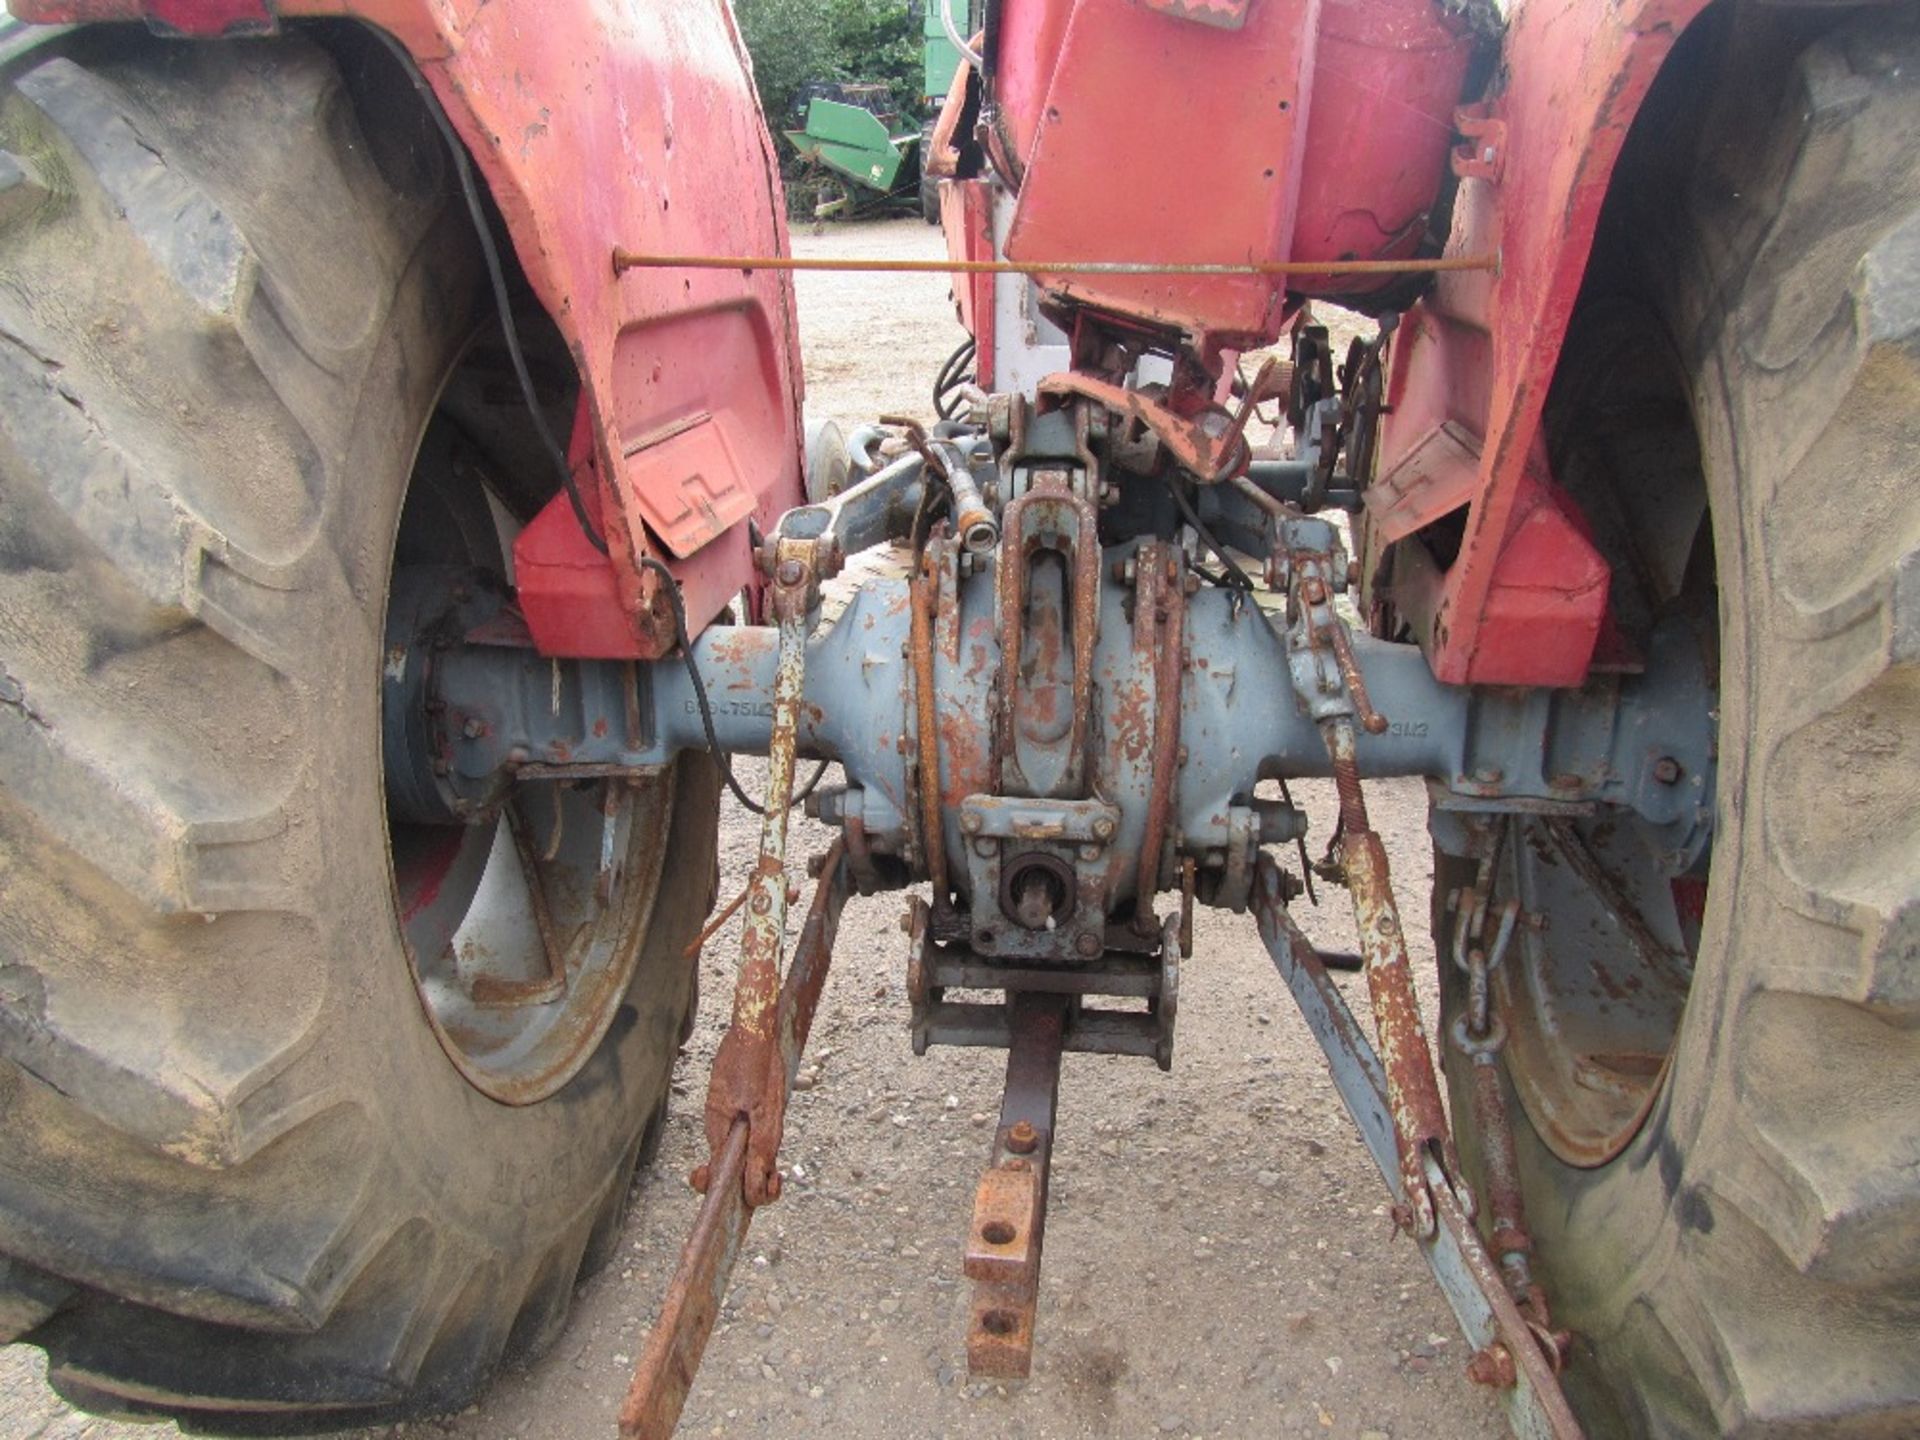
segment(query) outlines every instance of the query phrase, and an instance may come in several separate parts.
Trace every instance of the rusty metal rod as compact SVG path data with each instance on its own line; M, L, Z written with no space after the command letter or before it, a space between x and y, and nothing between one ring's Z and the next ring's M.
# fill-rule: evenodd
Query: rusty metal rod
M1394 899L1385 846L1371 827L1358 774L1353 723L1347 716L1325 720L1321 727L1333 766L1341 813L1340 846L1373 1010L1411 1229L1418 1238L1432 1237L1436 1224L1434 1201L1428 1187L1425 1162L1429 1154L1440 1160L1470 1216L1474 1208L1448 1124L1413 984L1409 949Z
M676 1426L727 1289L729 1279L752 1218L745 1185L750 1122L737 1118L710 1162L704 1198L655 1323L640 1354L618 1423L622 1440L668 1440ZM849 885L843 842L836 841L827 853L815 894L782 986L775 1028L780 1068L774 1079L784 1095L793 1082L820 998Z
M1461 271L1491 271L1498 268L1498 255L1451 256L1401 260L1283 261L1232 263L1175 263L1116 261L988 261L761 256L755 257L641 253L615 247L612 256L615 274L637 269L683 269L809 271L873 273L1170 276L1400 275Z
M917 778L919 791L923 859L931 882L934 910L944 913L949 907L950 883L945 858L934 647L932 633L937 605L938 573L925 552L909 583L910 646L913 675Z

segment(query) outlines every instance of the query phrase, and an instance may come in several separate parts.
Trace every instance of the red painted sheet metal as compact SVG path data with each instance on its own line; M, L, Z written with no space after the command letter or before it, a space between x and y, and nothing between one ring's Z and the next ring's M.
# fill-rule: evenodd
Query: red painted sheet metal
M1407 0L1007 0L992 71L997 125L1016 162L1020 204L1006 249L1011 258L1154 259L1176 261L1396 258L1413 254L1427 232L1453 137L1452 119L1476 44L1484 41L1467 9ZM1350 294L1371 287L1348 278L1129 278L1104 277L1048 283L1056 296L1183 331L1206 354L1272 340L1283 317L1283 291Z
M1295 138L1320 0L1254 4L1242 29L1227 30L1143 8L1129 0L1077 0L1071 12L1030 148L1006 251L1009 259L1154 260L1185 263L1234 262L1287 255L1299 181ZM1184 331L1203 349L1255 343L1278 332L1283 286L1274 276L1049 276L1040 282L1050 294ZM998 55L1009 81L1022 70L1004 37Z
M672 646L672 625L637 557L658 554L683 581L690 621L697 630L753 577L742 521L757 512L764 527L801 498L798 413L801 395L791 278L783 273L632 271L616 279L609 258L615 246L686 253L785 254L784 199L738 35L724 0L632 0L617 6L582 0L279 0L280 16L347 15L387 28L415 54L492 192L534 290L561 328L582 372L585 424L612 554L612 612L582 630L599 634L609 617L630 628L637 652L652 656ZM20 18L69 21L147 18L179 27L183 13L215 22L247 7L234 0L13 0Z
M1017 190L1021 169L1031 153L1054 70L1075 0L1000 0L997 22L998 42L992 64L993 117L1013 167L1005 177Z
M949 254L968 260L994 260L991 226L992 188L988 180L945 181L941 188L941 213L943 230ZM994 387L995 317L995 275L977 273L954 277L952 292L961 326L976 339L975 382L986 390Z
M1499 681L1475 676L1480 683L1561 686L1584 682L1608 614L1610 571L1573 506L1547 479L1544 452L1537 450L1521 473L1509 512L1509 521L1478 622L1477 652L1500 657ZM1436 651L1444 653L1450 641L1444 594L1435 627ZM1569 657L1578 656L1578 676L1573 678Z
M1412 257L1427 232L1453 140L1453 113L1459 102L1477 38L1464 10L1420 0L1322 0L1295 222L1290 257L1295 260L1387 259ZM1393 284L1393 278L1296 276L1290 287L1303 294L1355 294Z
M1532 0L1520 7L1504 47L1506 86L1485 112L1505 127L1483 127L1460 188L1448 253L1498 252L1503 262L1497 275L1442 274L1420 322L1423 341L1398 347L1390 389L1396 405L1383 426L1381 473L1391 474L1430 441L1433 430L1450 418L1483 441L1463 542L1443 584L1430 655L1437 676L1450 682L1579 684L1588 672L1605 614L1595 608L1577 530L1531 519L1537 494L1526 477L1539 440L1541 412L1588 258L1602 200L1628 127L1674 39L1703 7L1703 0L1642 0L1600 9L1584 0ZM1477 346L1486 352L1478 365L1458 363Z

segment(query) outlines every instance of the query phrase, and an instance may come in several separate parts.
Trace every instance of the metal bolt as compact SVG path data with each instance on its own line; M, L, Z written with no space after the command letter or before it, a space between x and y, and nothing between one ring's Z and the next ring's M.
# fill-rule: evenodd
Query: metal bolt
M961 827L966 834L973 835L979 834L984 824L983 817L977 812L964 812L961 819Z
M801 583L805 573L799 561L791 557L780 562L776 570L776 582L784 586L792 586Z
M689 1178L690 1187L699 1193L704 1194L708 1189L710 1178L710 1166L704 1162L695 1166L690 1173Z
M1466 1369L1467 1376L1473 1383L1505 1389L1514 1386L1517 1380L1517 1369L1512 1355L1504 1344L1496 1342L1476 1352L1470 1357Z
M470 740L477 740L487 733L487 726L478 716L471 716L466 719L462 728L463 735Z
M1486 785L1500 785L1505 779L1504 773L1499 767L1484 766L1475 770L1472 777L1475 783Z
M1081 845L1078 850L1078 855L1081 860L1090 862L1097 861L1101 854L1101 847L1090 843Z
M996 842L988 838L981 838L974 841L974 853L984 859L992 859L997 852Z
M1671 785L1677 783L1683 774L1682 768L1678 761L1669 755L1656 760L1652 768L1653 778L1662 785Z
M1109 816L1099 816L1094 819L1091 829L1094 835L1102 841L1110 840L1113 836L1116 828L1114 820Z
M771 897L764 889L754 894L749 904L750 910L755 914L764 915L770 912L772 905Z
M1122 583L1130 586L1135 584L1137 579L1137 562L1135 556L1129 555L1121 563L1119 577Z
M1038 1136L1034 1126L1029 1122L1023 1120L1015 1123L1009 1130L1006 1137L1006 1149L1018 1155L1029 1155L1037 1148Z
M1197 594L1201 584L1199 576L1189 571L1184 577L1182 582L1184 592L1188 597Z
M1081 957L1090 959L1099 957L1104 948L1103 941L1099 935L1088 931L1077 938L1075 949Z

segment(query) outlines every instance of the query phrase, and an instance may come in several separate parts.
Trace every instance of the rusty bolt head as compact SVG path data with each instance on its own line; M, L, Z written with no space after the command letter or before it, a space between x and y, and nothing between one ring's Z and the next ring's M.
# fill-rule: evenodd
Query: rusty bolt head
M804 577L804 570L799 561L791 557L778 563L775 576L777 583L787 587L800 584Z
M1498 785L1504 782L1504 773L1499 767L1485 766L1477 769L1473 772L1472 778L1474 782L1483 785Z
M462 727L462 733L469 740L479 739L486 734L488 728L483 720L476 716L470 716L465 721Z
M977 812L964 812L961 818L961 827L964 832L970 835L979 834L983 827L983 817Z
M1008 1150L1018 1155L1029 1155L1037 1148L1038 1136L1033 1124L1024 1120L1015 1123L1008 1131L1005 1143Z
M1076 941L1076 953L1085 958L1096 958L1102 953L1104 946L1100 936L1091 932L1085 932Z
M1095 818L1092 824L1092 833L1101 841L1111 840L1116 830L1115 822L1111 816L1102 815Z
M1077 853L1080 859L1087 862L1093 862L1099 860L1102 848L1098 845L1089 843L1080 846Z
M1184 576L1182 583L1184 592L1188 597L1197 594L1201 583L1200 578L1197 574L1190 572Z
M1023 1158L1010 1158L1002 1161L998 1167L1000 1170L1012 1173L1027 1173L1031 1171L1032 1167L1030 1162Z
M690 1187L699 1193L704 1194L708 1189L710 1178L710 1168L708 1164L702 1163L695 1166L690 1173L689 1178Z
M750 910L757 915L765 915L769 913L772 907L771 897L764 889L755 893L749 903Z
M1466 1368L1467 1377L1474 1383L1504 1389L1513 1387L1518 1379L1515 1362L1506 1345L1496 1342L1472 1354Z
M1653 778L1662 785L1673 785L1679 781L1683 773L1682 767L1677 760L1669 755L1656 760L1652 768Z

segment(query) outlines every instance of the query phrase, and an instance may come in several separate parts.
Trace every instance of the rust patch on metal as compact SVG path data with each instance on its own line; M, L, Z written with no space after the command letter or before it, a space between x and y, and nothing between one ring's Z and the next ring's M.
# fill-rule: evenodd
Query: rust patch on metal
M1321 727L1332 760L1341 813L1341 852L1367 977L1404 1191L1418 1236L1432 1236L1436 1224L1434 1198L1427 1179L1427 1159L1435 1160L1458 1192L1470 1217L1473 1203L1447 1123L1428 1042L1414 992L1408 947L1393 895L1385 847L1370 825L1357 771L1352 724L1342 718Z
M922 857L932 886L935 908L944 912L950 905L941 805L940 748L932 630L937 584L931 558L923 555L919 571L911 578L912 596L909 645L914 697Z
M976 1191L973 1218L963 1261L963 1273L970 1279L1002 1285L1032 1287L1037 1281L1039 1254L1036 1239L1039 1217L1040 1194L1036 1173L1030 1164L1017 1169L1001 1164L985 1173Z
M966 1248L965 1273L974 1280L967 1344L969 1374L996 1379L1026 1378L1030 1371L1044 1229L1050 1155L1069 996L1016 992L1007 998L1009 1050L1004 1094L992 1161L976 1192L974 1223Z
M1150 934L1156 926L1151 903L1159 888L1161 859L1178 776L1181 702L1185 663L1185 585L1178 549L1154 543L1142 546L1136 558L1135 647L1151 657L1154 673L1154 714L1148 807L1136 878L1135 929ZM1191 950L1190 923L1183 930L1186 953Z

